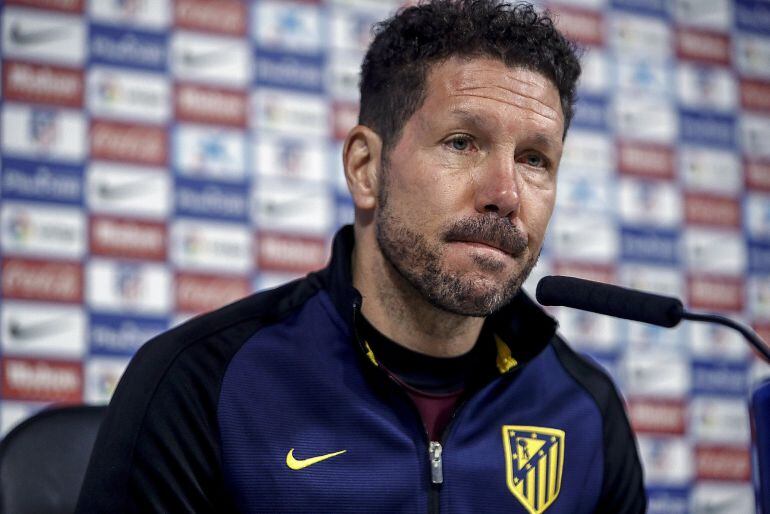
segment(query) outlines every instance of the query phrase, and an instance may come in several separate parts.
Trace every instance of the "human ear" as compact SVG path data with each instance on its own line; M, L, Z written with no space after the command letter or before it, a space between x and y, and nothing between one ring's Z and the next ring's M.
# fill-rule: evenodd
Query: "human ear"
M373 209L376 205L378 189L382 146L382 140L378 134L364 125L357 125L350 130L344 143L342 155L346 181L355 206L361 209Z

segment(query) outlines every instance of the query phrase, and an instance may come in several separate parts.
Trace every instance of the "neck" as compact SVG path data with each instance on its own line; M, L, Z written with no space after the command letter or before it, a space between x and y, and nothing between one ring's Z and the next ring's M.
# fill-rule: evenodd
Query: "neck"
M382 256L373 233L363 230L356 230L356 242L352 257L353 284L363 297L362 313L371 324L385 336L414 351L437 357L452 357L464 354L472 349L478 338L484 322L484 318L464 316L452 313L432 305Z

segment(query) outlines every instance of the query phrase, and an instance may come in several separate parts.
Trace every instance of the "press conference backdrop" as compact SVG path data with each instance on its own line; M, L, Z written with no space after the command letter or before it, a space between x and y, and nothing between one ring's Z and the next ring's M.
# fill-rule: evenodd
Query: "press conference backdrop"
M106 402L132 354L149 338L184 319L324 265L333 231L353 218L340 164L341 142L357 116L357 72L373 22L392 12L398 2L378 0L211 2L200 0L6 0L2 8L1 196L0 421L3 432L48 403ZM566 31L586 48L579 104L561 165L558 204L536 276L551 273L576 275L682 297L691 308L723 312L748 323L770 340L770 4L766 1L686 0L584 0L548 4ZM768 373L736 335L720 328L694 324L670 331L569 310L556 311L564 335L610 371L626 397L646 469L651 512L753 512L746 393L753 379Z

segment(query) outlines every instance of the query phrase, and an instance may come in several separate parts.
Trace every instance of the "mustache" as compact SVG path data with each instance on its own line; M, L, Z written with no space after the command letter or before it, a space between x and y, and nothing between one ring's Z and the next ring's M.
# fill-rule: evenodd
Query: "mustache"
M513 223L509 218L494 216L482 216L484 217L463 218L452 223L443 234L444 240L449 242L456 241L480 243L499 249L513 256L519 256L527 249L528 239Z

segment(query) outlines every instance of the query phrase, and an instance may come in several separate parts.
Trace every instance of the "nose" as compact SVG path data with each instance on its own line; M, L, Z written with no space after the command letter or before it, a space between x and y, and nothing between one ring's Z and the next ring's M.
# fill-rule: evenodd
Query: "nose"
M511 157L502 157L489 162L487 166L479 170L474 174L475 192L475 207L478 212L485 214L495 214L501 217L514 217L518 214L520 203L519 185L515 159Z

